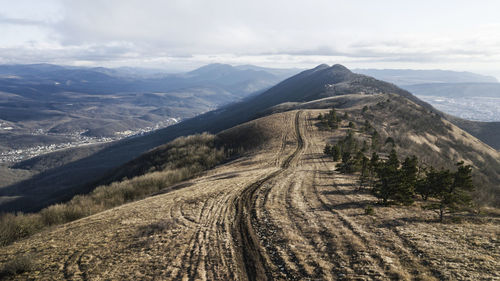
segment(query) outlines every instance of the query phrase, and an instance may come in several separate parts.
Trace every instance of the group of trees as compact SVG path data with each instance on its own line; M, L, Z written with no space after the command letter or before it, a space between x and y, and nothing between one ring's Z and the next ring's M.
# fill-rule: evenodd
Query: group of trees
M375 196L380 199L383 204L394 203L411 205L418 196L429 203L424 207L436 210L442 222L445 212L452 212L470 205L472 201L471 192L475 189L472 180L472 167L461 162L456 164L457 168L455 172L443 169L437 170L433 167L424 168L419 162L416 156L406 157L401 163L395 150L396 142L392 137L388 137L385 142L381 144L380 136L376 129L366 120L357 131L362 134L368 135L371 145L369 146L366 140L362 141L356 139L354 131L357 126L351 120L346 136L333 145L327 144L323 152L337 162L336 170L346 174L359 173L360 188L368 187ZM318 116L321 125L331 129L337 129L341 120L347 120L349 116L345 113L341 119L335 109L331 109L327 114ZM377 152L382 147L386 146L393 147L386 160L382 160ZM371 158L366 157L371 154Z
M349 151L344 152L336 170L342 173L352 173L359 172L360 188L371 187L371 192L385 204L392 202L407 205L411 205L419 195L425 201L431 201L424 207L437 211L441 222L445 213L459 210L470 205L472 201L471 193L474 189L472 178L472 167L461 162L457 163L457 171L453 172L445 169L437 170L433 167L427 168L420 167L417 156L406 157L402 162L398 159L397 152L393 149L386 160L381 160L378 154L374 151L371 158L366 157L363 152L358 151L353 158ZM324 152L335 151L337 145L332 146L327 145Z
M401 164L398 158L396 151L393 149L386 161L381 161L376 153L371 157L373 158L368 168L370 174L374 175L375 179L372 186L372 191L375 196L381 199L385 205L390 200L407 205L414 203L415 187L417 181L418 169L418 160L416 156L408 157Z
M318 120L320 121L321 126L322 126L327 129L337 129L342 119L337 114L335 110L336 109L331 109L328 113L324 115L320 113L318 116Z
M446 211L452 212L471 205L472 199L471 192L474 191L475 187L472 180L472 167L469 165L465 165L463 161L456 163L457 171L452 173L450 170L435 170L432 166L429 170L425 171L425 177L417 179L415 186L415 192L420 195L425 202L429 197L433 197L437 199L436 201L431 203L426 207L437 210L441 221L443 220L443 216Z
M381 160L378 154L374 150L373 141L371 146L372 154L370 159L365 155L369 150L366 141L362 143L355 138L353 131L349 130L346 136L333 145L327 144L324 149L324 153L331 157L335 161L341 161L336 165L336 170L342 173L359 173L360 188L369 187L371 191L383 204L396 203L407 205L411 205L418 196L429 203L424 207L436 210L442 222L445 213L455 211L471 204L472 200L471 193L474 189L472 181L472 169L470 165L466 165L462 162L457 163L457 171L453 172L445 169L437 170L433 167L424 168L420 165L417 156L406 157L401 163L395 149L395 141L390 136L385 142L393 147L386 160ZM378 139L379 137L375 129L366 121L362 130ZM335 111L330 111L332 113L325 116L336 116Z

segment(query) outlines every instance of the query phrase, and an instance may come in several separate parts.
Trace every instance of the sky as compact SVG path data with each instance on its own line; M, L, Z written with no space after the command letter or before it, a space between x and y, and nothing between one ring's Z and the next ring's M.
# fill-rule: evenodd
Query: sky
M69 65L114 67L129 66L181 71L195 68L208 63L251 64L269 67L284 68L294 67L305 68L324 63L330 64L341 63L350 68L446 69L473 72L500 77L500 1L422 0L418 1L392 0L311 0L307 1L259 0L246 1L232 0L178 0L155 1L149 0L0 0L0 64L31 63L49 63Z

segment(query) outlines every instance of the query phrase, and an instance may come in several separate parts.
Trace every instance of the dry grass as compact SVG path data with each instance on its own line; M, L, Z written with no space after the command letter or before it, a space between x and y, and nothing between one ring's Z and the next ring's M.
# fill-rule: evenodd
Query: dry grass
M343 137L347 128L332 132L319 131L314 123L319 111L306 111L301 115L299 132L306 143L289 159L290 155L298 148L293 124L295 112L274 115L257 121L258 125L272 133L264 149L219 166L203 175L181 189L128 204L70 223L62 225L0 249L0 262L6 262L11 257L28 249L37 249L39 273L28 272L22 277L44 279L94 279L241 280L247 279L246 270L239 232L248 225L248 235L256 241L255 248L261 256L253 262L268 279L297 280L489 280L499 279L500 251L498 237L500 224L497 209L486 209L480 220L464 218L462 223L436 223L434 213L421 209L419 204L407 207L377 205L377 200L367 192L358 189L357 176L339 174L334 171L335 163L324 156L322 151L326 143ZM242 209L238 209L242 198L248 199ZM371 205L374 211L371 216L364 213ZM281 166L288 158L289 165Z
M34 268L34 264L33 259L30 255L17 255L7 262L0 267L0 278L6 278L10 276L14 276L22 273L30 271Z
M212 167L226 159L223 149L217 149L215 145L215 135L203 134L179 138L166 145L148 153L148 162L143 155L141 169L148 166L149 173L136 176L132 178L97 187L91 193L84 195L77 195L67 202L49 206L34 214L1 214L0 219L0 245L6 245L19 239L27 237L49 226L58 225L72 221L130 202L142 199L167 187L196 175ZM139 165L135 161L133 165ZM133 172L140 174L137 170Z
M416 155L425 165L454 170L455 163L462 161L473 166L473 175L476 186L476 203L483 206L491 206L500 207L499 181L500 177L500 153L449 122L445 120L435 113L431 113L408 100L391 94L389 102L381 102L371 106L364 114L359 110L349 110L351 116L361 124L367 118L384 139L391 136L395 141L396 149L401 158Z

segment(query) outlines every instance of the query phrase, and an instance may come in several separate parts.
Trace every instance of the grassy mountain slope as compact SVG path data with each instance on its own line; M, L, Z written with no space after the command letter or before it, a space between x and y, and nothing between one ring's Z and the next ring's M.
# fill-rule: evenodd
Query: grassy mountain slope
M215 133L250 120L268 108L287 102L305 102L328 97L357 93L363 93L367 95L386 94L393 94L404 97L414 103L424 111L435 111L432 107L416 98L408 92L388 83L366 76L353 73L341 65L328 66L321 65L313 69L304 71L292 77L287 79L261 94L250 97L245 100L202 115L142 137L126 139L108 147L93 155L54 169L46 171L27 181L0 190L0 196L19 196L18 200L0 206L0 210L35 210L51 203L71 198L75 193L86 193L95 186L91 184L117 167L137 157L141 154L157 146L165 143L177 137L205 131Z
M496 278L499 250L496 246L499 221L497 214L466 218L467 223L434 224L434 214L421 208L418 204L410 207L377 205L374 197L358 188L357 175L340 175L334 170L336 164L322 152L325 145L345 136L348 132L347 121L358 123L371 116L381 132L398 133L392 122L400 122L401 128L412 131L411 122L403 118L391 104L407 107L417 114L421 108L413 103L391 95L391 101L381 106L378 101L357 102L338 111L350 115L336 131L321 130L315 117L327 109L307 109L274 114L257 119L220 133L220 137L237 144L255 134L265 137L249 145L252 151L184 183L177 189L166 188L163 193L54 228L0 249L1 274L7 279L95 279L138 279L277 280L333 279L456 280L477 280ZM442 123L431 114L427 118L435 124L429 134L441 133ZM425 146L416 144L403 149L413 153ZM395 115L385 123L377 121L390 113ZM370 216L364 213L369 205L374 211ZM362 116L362 109L365 105L370 108ZM21 269L13 276L12 268ZM388 96L384 94L382 101L386 101Z
M500 150L500 122L482 122L466 120L451 116L446 117L455 124L461 128L482 141L495 149Z
M121 70L101 68L68 67L41 64L43 65L0 65L0 153L18 148L25 149L32 148L34 143L54 144L71 142L75 143L88 137L94 138L92 142L105 141L101 138L119 138L124 135L139 131L165 127L179 120L189 118L243 98L248 95L269 87L284 79L283 74L267 72L265 68L256 70L250 69L241 69L228 65L212 64L187 73L141 76L141 69L126 75ZM15 137L19 141L10 141Z

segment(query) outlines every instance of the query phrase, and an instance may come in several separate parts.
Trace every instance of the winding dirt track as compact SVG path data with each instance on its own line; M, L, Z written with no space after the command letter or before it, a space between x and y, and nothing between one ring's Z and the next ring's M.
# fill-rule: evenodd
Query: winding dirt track
M294 125L297 142L297 147L295 151L283 161L280 169L253 183L244 190L236 202L236 216L235 225L237 226L234 232L235 240L240 241L242 246L238 249L241 254L242 260L245 267L244 269L248 280L257 280L270 279L272 276L270 268L266 264L264 258L258 249L261 248L259 238L256 234L254 227L258 223L256 215L255 204L256 193L262 186L283 173L298 156L302 151L304 147L304 142L300 130L300 118L301 110L295 114L295 121Z
M453 245L464 255L457 257L442 237L443 229L418 220L415 210L377 207L375 216L364 216L365 205L376 203L371 195L358 190L355 177L336 174L333 161L323 157L322 150L326 140L341 136L317 130L313 123L318 111L295 111L278 114L255 121L257 125L272 132L273 138L257 153L221 166L196 179L184 184L184 188L129 204L44 232L0 250L0 261L6 261L15 254L30 252L37 261L37 270L20 275L18 279L63 280L363 280L384 280L487 279L495 275L499 265L499 247L473 247L466 243ZM472 236L496 243L497 223L492 225L468 226L469 231L475 227L484 234L471 233ZM435 239L432 247L426 249L426 243ZM450 268L450 260L461 266ZM449 229L450 238L457 229Z

